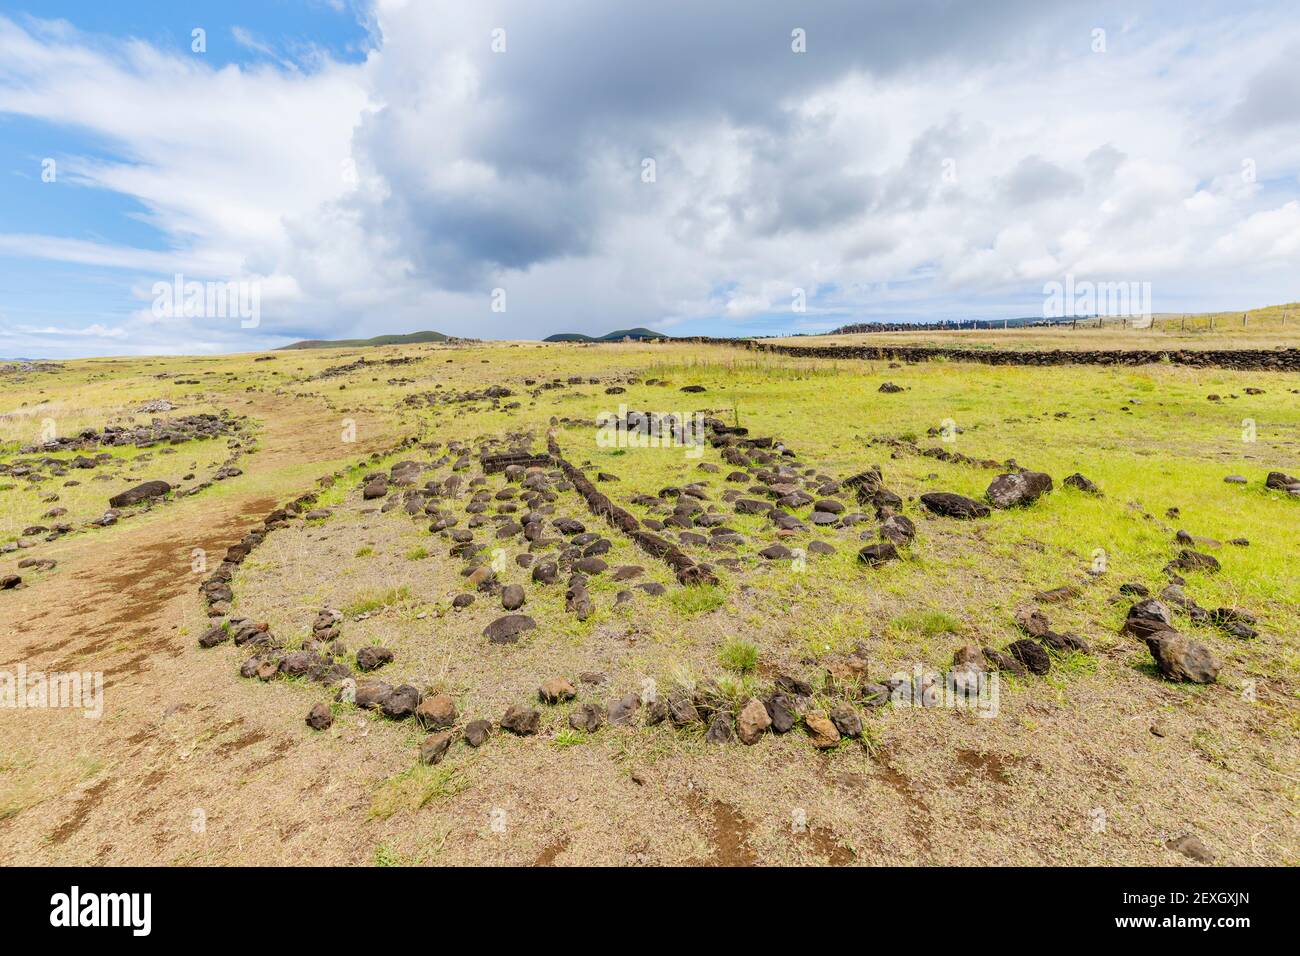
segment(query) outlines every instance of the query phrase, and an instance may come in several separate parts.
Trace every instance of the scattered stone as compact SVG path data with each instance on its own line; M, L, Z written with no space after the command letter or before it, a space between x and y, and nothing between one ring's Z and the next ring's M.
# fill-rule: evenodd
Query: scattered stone
M575 730L590 733L597 731L604 724L606 717L606 711L604 707L595 703L582 703L569 716L569 726Z
M480 747L491 735L491 724L488 720L477 719L466 725L464 733L464 739L469 746L476 748Z
M889 394L900 393L904 391L904 388L891 382L885 382L878 387L878 392Z
M540 726L541 714L535 709L517 705L511 705L506 712L501 721L501 728L520 736L528 736L536 734Z
M426 729L442 729L451 727L455 724L457 717L457 711L453 699L448 695L444 693L429 696L422 700L415 709L415 716L419 724Z
M400 685L382 700L381 709L385 716L391 719L398 720L404 719L414 714L420 702L420 693L418 689L408 684Z
M911 543L915 539L916 529L914 523L904 515L892 514L885 517L880 526L879 533L881 538L892 543L897 547L903 547Z
M810 711L804 718L804 724L814 746L818 749L828 749L838 744L841 738L840 732L835 725L823 711Z
M448 730L425 737L419 748L419 759L422 764L431 765L441 762L446 755L452 742L452 734Z
M1019 677L1025 676L1028 672L1027 668L1016 658L1004 652L992 648L984 647L982 651L985 659L991 666L1000 671L1005 671Z
M1278 471L1274 471L1268 473L1265 483L1266 488L1286 491L1294 493L1300 490L1300 479Z
M490 624L484 629L483 634L492 644L512 644L517 642L522 633L536 628L536 623L534 619L526 615L510 614L497 619Z
M526 595L522 586L518 584L511 584L504 587L501 594L501 602L505 610L513 611L523 606L526 600Z
M548 680L541 685L538 690L539 699L546 704L555 704L573 699L576 695L576 690L566 678L556 677Z
M831 721L842 736L852 738L860 736L862 729L861 717L855 709L847 703L841 702L833 706L829 715Z
M328 704L322 703L316 703L310 710L306 718L306 724L314 730L321 731L328 729L333 724L333 716L332 711Z
M211 648L230 639L231 633L226 624L222 622L210 628L199 638L198 643L201 648Z
M172 490L171 486L165 481L159 480L150 480L118 494L109 499L109 506L115 509L125 507L143 501L164 496Z
M1042 612L1036 609L1022 609L1016 613L1015 618L1017 626L1032 637L1039 638L1050 632L1050 622Z
M691 696L684 691L678 690L669 695L666 702L669 718L676 727L685 727L700 721L700 715Z
M1221 665L1208 648L1174 630L1152 633L1145 640L1160 673L1168 680L1206 684L1216 682Z
M1049 655L1040 643L1031 639L1021 639L1007 646L1006 652L1026 667L1030 672L1040 676L1046 675L1050 671L1051 663Z
M616 726L625 726L630 724L635 713L641 704L639 696L635 694L629 694L615 700L608 708L609 722Z
M1144 639L1159 633L1173 630L1171 615L1166 605L1154 598L1148 598L1131 605L1121 632L1129 634L1140 639Z
M1003 509L1028 505L1053 489L1051 476L1039 472L1025 471L999 475L991 483L986 492L987 497L994 506Z
M363 709L374 709L380 707L383 701L392 691L392 686L382 681L372 680L360 680L356 683L354 703L357 707Z
M356 655L357 668L364 671L372 671L394 660L394 652L386 647L374 645L361 648Z
M898 551L892 541L884 541L863 547L858 553L858 561L872 567L877 567L889 561L899 559Z
M1178 852L1197 862L1208 863L1213 862L1214 858L1212 853L1196 835L1185 834L1170 840L1165 844L1168 849Z
M705 742L715 744L725 744L735 742L736 738L732 723L731 715L720 712L714 715L706 732Z
M1081 474L1077 472L1068 476L1064 479L1063 484L1089 494L1097 495L1100 494L1100 489L1095 483Z
M737 719L736 728L739 739L744 745L752 745L758 742L764 732L772 726L772 719L763 703L751 697L741 709Z
M1211 573L1218 572L1221 568L1219 561L1212 556L1189 548L1183 548L1175 559L1166 565L1166 570L1203 570Z
M991 513L989 506L961 495L948 492L933 492L920 495L920 501L925 508L935 514L942 516L963 519L986 517Z

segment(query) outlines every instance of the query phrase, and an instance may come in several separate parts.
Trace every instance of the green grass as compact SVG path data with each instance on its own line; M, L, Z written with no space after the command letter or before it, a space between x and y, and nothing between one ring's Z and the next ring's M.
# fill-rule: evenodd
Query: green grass
M410 549L406 552L406 558L413 561L428 558L430 553L427 548L421 546L417 546Z
M572 728L566 727L557 732L551 741L552 746L560 749L564 749L586 743L589 738L587 733Z
M721 664L728 669L744 673L751 671L757 666L759 655L759 649L755 644L740 640L732 640L723 646L719 652L718 658Z
M704 614L721 608L726 602L726 597L722 587L715 585L697 585L699 586L683 587L670 591L668 600L672 607L681 615L690 617Z
M446 764L426 765L418 763L390 777L379 787L372 800L369 813L373 819L385 820L401 810L416 811L435 801L451 797L461 792L469 785L462 768Z
M940 610L931 609L927 610L907 611L889 621L889 630L895 634L913 634L929 637L947 633L956 634L961 633L961 624L954 616Z
M410 600L411 596L410 588L405 585L389 588L381 592L363 597L355 600L345 606L341 611L347 616L353 616L366 613L372 613L383 608L390 607Z

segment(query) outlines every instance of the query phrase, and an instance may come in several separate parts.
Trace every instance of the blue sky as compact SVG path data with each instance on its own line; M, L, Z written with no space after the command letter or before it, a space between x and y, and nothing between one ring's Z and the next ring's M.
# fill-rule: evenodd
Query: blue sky
M925 0L825 0L810 6L731 0L624 5L578 0L558 6L484 0L264 0L260 2L7 2L0 9L0 357L248 351L307 337L351 337L429 328L469 336L517 338L645 325L680 334L756 334L824 330L849 321L1037 315L1050 281L1150 282L1156 312L1243 308L1300 299L1300 18L1286 2L1089 4L1012 0L992 6ZM159 290L178 274L202 295L219 283L256 296L256 321L210 307L159 312ZM194 28L204 29L206 50L192 50Z

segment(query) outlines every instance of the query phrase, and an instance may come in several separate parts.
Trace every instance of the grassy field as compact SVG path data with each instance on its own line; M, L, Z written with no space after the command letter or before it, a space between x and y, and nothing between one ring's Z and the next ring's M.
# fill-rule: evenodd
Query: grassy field
M258 860L238 823L266 815L288 830L275 859L376 863L1156 863L1191 862L1165 845L1179 835L1197 835L1219 863L1295 863L1300 602L1300 498L1263 487L1268 471L1300 472L1300 376L1151 366L1019 368L945 362L912 365L789 359L720 346L491 344L285 352L260 363L252 356L71 362L55 372L0 376L0 461L12 461L35 421L54 416L62 431L127 418L142 402L167 397L181 414L226 409L249 415L260 450L242 461L246 474L146 520L184 542L204 508L240 494L268 508L344 465L354 466L316 502L331 514L272 533L236 574L234 613L262 621L294 649L325 605L343 611L342 640L350 650L381 643L397 655L377 676L455 698L462 723L536 702L538 685L555 676L572 680L578 699L543 711L537 736L496 735L479 750L457 742L438 766L418 764L419 728L333 701L333 691L304 680L242 681L240 649L194 647L206 620L190 588L169 673L203 673L202 693L260 720L292 757L235 772L218 736L185 771L189 785L220 793L229 823L202 848L182 834L155 838L152 852L180 863ZM575 466L617 477L598 488L642 520L666 516L639 497L696 482L744 541L723 550L685 541L688 555L715 568L717 586L682 588L667 567L594 518L572 490L557 496L555 516L573 516L611 540L608 565L644 568L627 583L592 577L593 613L583 621L565 609L564 583L541 588L515 560L528 544L516 538L503 544L501 582L522 584L538 627L516 645L488 645L481 632L503 609L490 593L459 611L450 602L468 589L445 533L360 495L363 476L408 459L427 464L419 483L451 475L450 464L434 465L448 444L527 434L541 452L549 431ZM1056 654L1046 677L1002 675L995 719L958 710L860 707L863 737L818 752L800 730L749 746L706 743L703 726L570 729L571 709L643 691L716 684L733 706L768 692L779 674L814 684L813 709L838 700L824 676L856 650L865 653L870 681L947 669L962 645L999 648L1020 637L1014 614L1032 606L1088 642L1089 653ZM876 537L876 520L779 536L765 516L736 514L723 493L739 489L718 449L602 447L593 421L620 408L708 416L784 441L802 470L837 481L877 464L918 532L902 559L869 569L856 552ZM1243 607L1258 616L1259 638L1247 642L1175 612L1175 623L1224 662L1218 682L1207 687L1162 680L1142 644L1118 633L1129 604L1120 584L1162 589L1182 529L1223 564L1219 573L1187 572L1185 591L1205 608ZM1245 331L1081 330L852 336L847 341L984 344L988 347L1231 347L1286 343L1292 331L1251 326ZM1033 505L966 522L929 515L916 500L930 490L980 497L1001 470L928 456L931 449L1048 472L1056 488ZM97 858L94 846L49 841L61 813L34 793L31 753L16 747L0 763L0 781L14 792L0 829L8 841L31 837L32 859ZM139 858L141 823L105 804L111 861ZM51 600L76 583L63 566L0 601ZM365 439L416 436L431 446L365 458L347 423ZM301 780L316 780L329 805L303 818L286 760ZM82 738L83 786L113 777L112 761ZM19 645L64 637L36 627L0 631L7 659L20 660ZM316 734L301 719L314 702L332 705L334 728ZM25 496L7 504L0 542L33 511ZM766 561L757 552L778 541L799 550L799 561ZM123 477L153 478L156 460L123 463ZM1097 497L1061 484L1076 471L1100 485ZM128 532L108 527L82 539L93 550ZM1045 605L1034 594L1068 585L1069 599ZM511 397L464 399L492 385L511 389ZM185 462L213 463L204 449L180 449ZM148 668L130 678L144 692L159 676ZM287 429L280 418L309 408L312 416ZM630 586L662 583L660 597ZM508 488L499 474L482 487Z
M1270 349L1280 347L1300 348L1300 302L1241 312L1193 314L1156 314L1147 328L1133 328L1132 320L1116 318L1080 319L1074 325L1018 329L956 329L940 331L878 332L849 335L806 335L768 340L787 344L805 346L832 345L903 345L952 348L1045 350L1049 349L1096 350Z

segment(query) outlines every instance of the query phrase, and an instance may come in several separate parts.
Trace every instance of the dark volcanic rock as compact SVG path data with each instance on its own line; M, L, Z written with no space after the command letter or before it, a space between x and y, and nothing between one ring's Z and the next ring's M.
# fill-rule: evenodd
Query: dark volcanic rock
M1040 676L1047 674L1050 670L1051 662L1046 650L1036 641L1029 639L1022 639L1007 646L1006 652L1021 663L1031 672Z
M163 496L171 492L171 487L167 482L160 480L150 480L109 498L109 503L111 508L122 508L145 500Z
M491 643L500 644L508 644L517 642L520 634L535 628L536 624L535 620L527 615L513 614L496 619L484 629L483 634Z
M1100 494L1100 489L1095 483L1081 474L1077 472L1068 476L1064 479L1063 484L1089 494Z
M793 700L784 694L776 693L770 696L763 702L771 721L771 728L775 734L783 734L792 729L796 720L796 708Z
M366 646L357 651L356 660L358 668L363 671L372 671L385 664L392 662L394 658L394 653L391 649L380 646Z
M1178 557L1166 565L1166 569L1183 570L1201 570L1209 572L1216 572L1220 570L1221 566L1218 560L1212 556L1192 549L1184 548L1179 553Z
M483 744L489 737L491 733L491 723L486 720L479 719L472 721L465 726L464 737L466 742L469 746L477 748Z
M832 707L829 714L830 719L834 724L841 735L847 737L858 737L862 731L862 724L860 715L852 706L844 702L839 702Z
M942 516L965 519L989 516L991 512L989 506L964 496L948 492L933 492L921 495L920 500L923 506L931 512Z
M452 733L445 731L428 736L420 745L419 752L420 763L428 765L437 764L443 760L447 753L452 742Z
M536 734L540 726L541 715L538 710L518 705L511 705L501 720L501 728L520 736L527 736Z
M1030 504L1042 495L1051 491L1053 487L1052 478L1045 473L1026 471L999 475L991 482L985 494L996 508L1009 508Z
M1173 630L1172 621L1168 608L1160 600L1149 598L1133 604L1129 610L1121 632L1143 639L1158 633Z
M373 680L359 680L356 685L355 692L355 705L362 709L371 709L379 707L392 690L391 685L381 681Z
M914 523L904 515L887 515L882 522L879 531L881 539L890 542L897 547L902 547L908 545L914 540L916 532Z
M1216 682L1221 665L1207 647L1175 631L1161 631L1148 636L1145 640L1160 673L1169 680L1206 684Z
M604 724L606 717L605 707L595 703L582 703L569 716L569 726L576 730L591 733L596 731Z
M858 561L872 567L876 567L892 560L897 560L899 556L895 545L890 541L884 541L861 548L858 554Z
M513 611L518 609L523 606L526 600L526 595L522 586L518 584L510 584L503 588L501 595L502 606L506 610Z
M331 708L326 703L316 703L310 710L306 718L306 724L313 729L318 731L327 729L332 725L333 719Z
M726 713L717 713L713 717L706 732L705 739L706 743L720 744L733 743L736 739L731 716Z
M381 709L385 716L395 720L405 719L413 714L420 703L420 691L410 684L403 684L394 689L381 703Z

